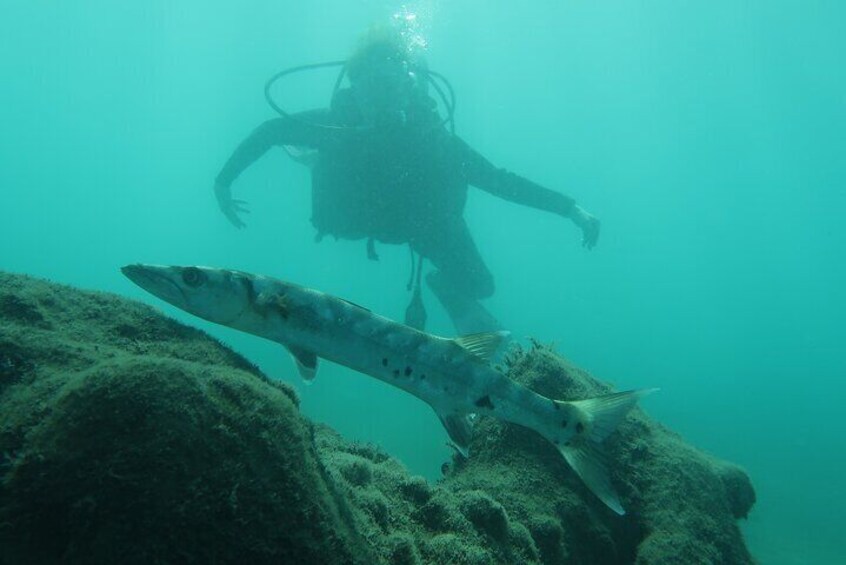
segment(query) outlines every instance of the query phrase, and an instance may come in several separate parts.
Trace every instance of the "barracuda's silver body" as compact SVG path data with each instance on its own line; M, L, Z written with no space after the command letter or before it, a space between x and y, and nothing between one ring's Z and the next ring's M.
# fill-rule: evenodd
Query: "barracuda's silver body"
M465 453L470 439L470 413L489 415L533 429L555 444L583 480L611 509L624 513L595 448L615 427L645 391L619 393L588 400L567 402L546 398L505 377L489 365L486 359L496 350L505 334L501 332L448 339L421 332L383 317L337 297L275 279L233 271L199 267L169 267L134 265L122 269L129 278L161 299L202 318L281 343L290 350L303 377L310 380L316 374L318 358L324 358L366 374L405 390L429 404L439 415L454 443Z

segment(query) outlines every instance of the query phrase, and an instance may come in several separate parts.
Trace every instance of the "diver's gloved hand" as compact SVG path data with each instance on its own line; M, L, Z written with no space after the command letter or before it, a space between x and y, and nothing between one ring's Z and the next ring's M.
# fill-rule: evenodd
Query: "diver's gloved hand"
M231 194L231 188L219 183L215 183L214 190L218 203L220 209L227 218L235 227L240 229L246 227L246 225L239 216L240 213L248 214L249 210L246 208L247 202L240 200L233 200Z
M570 216L572 220L583 232L583 248L592 249L597 243L600 231L600 223L599 219L587 212L578 205L574 205Z

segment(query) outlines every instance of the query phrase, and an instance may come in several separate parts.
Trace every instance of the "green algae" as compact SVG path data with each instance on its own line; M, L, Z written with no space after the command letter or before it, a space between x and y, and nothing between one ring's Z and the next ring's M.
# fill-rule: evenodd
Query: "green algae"
M2 274L1 293L18 290L21 301L0 300L2 306L27 304L27 316L2 314L5 322L0 329L0 351L29 367L24 374L5 377L0 400L0 453L8 453L0 490L0 561L7 563L225 563L230 562L369 563L367 548L344 518L343 501L335 498L323 478L324 470L313 449L310 425L299 416L293 391L268 381L251 364L205 335L163 317L150 308L102 294L86 293Z

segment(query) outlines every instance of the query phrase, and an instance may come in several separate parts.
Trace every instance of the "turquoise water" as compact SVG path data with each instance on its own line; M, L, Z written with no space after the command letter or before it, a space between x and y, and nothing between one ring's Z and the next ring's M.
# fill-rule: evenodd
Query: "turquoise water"
M846 490L842 412L844 394L841 325L846 309L843 213L846 206L846 65L846 5L835 2L535 2L526 7L468 0L407 4L422 22L431 66L449 77L458 94L457 132L493 162L574 197L604 222L599 246L589 253L580 247L578 231L569 223L471 190L466 216L498 284L488 305L519 339L530 335L555 344L564 356L622 388L656 386L663 389L644 403L651 414L703 449L748 468L760 500L744 526L752 551L764 564L842 563L840 529L846 521ZM308 172L276 150L247 171L234 186L235 195L252 204L247 230L236 231L217 210L211 189L214 176L235 145L257 124L273 115L262 98L262 84L273 72L292 65L344 58L362 29L402 9L394 2L251 2L210 7L205 2L73 3L6 0L0 25L0 195L0 268L152 301L177 318L209 330L261 365L267 373L297 384L306 413L351 437L378 443L416 472L434 479L449 453L442 428L428 407L398 391L337 366L324 364L314 385L301 387L287 354L279 346L192 319L145 294L120 275L119 266L132 262L214 265L273 275L346 297L387 316L401 318L407 302L408 250L380 245L381 262L368 262L363 242L312 242ZM293 80L285 100L294 110L327 104L334 74L329 72ZM431 331L450 334L448 319L427 292Z

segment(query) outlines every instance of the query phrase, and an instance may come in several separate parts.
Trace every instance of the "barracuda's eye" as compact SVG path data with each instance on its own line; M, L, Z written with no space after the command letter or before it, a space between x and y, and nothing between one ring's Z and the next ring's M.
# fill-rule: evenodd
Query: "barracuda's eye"
M206 276L203 272L196 268L191 267L184 270L182 276L183 282L187 285L191 287L197 287L201 285L205 280Z

